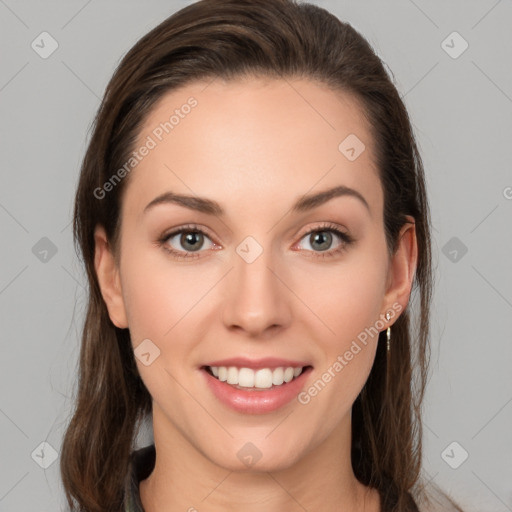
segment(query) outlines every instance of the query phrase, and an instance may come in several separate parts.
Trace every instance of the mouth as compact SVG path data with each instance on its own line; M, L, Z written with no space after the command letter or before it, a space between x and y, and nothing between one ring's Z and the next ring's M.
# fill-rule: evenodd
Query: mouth
M205 377L207 387L218 402L237 412L247 414L262 414L274 412L293 401L303 389L314 367L297 361L269 360L261 360L257 362L239 359L212 363L200 367L201 373Z
M277 388L289 383L297 378L305 371L312 367L309 365L304 366L282 366L274 368L264 368L256 369L244 367L228 366L204 366L202 369L206 371L209 375L221 382L224 382L236 389L248 391L262 391Z

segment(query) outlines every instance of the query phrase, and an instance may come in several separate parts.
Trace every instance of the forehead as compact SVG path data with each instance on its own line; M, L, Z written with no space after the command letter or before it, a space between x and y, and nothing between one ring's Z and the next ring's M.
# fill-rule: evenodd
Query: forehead
M331 90L327 86L305 79L279 79L245 78L227 82L217 78L209 82L194 82L166 94L157 102L145 119L135 149L145 145L151 148L132 171L125 199L135 208L142 209L154 196L167 190L210 197L239 209L249 207L247 199L267 197L272 201L290 202L290 198L342 184L357 189L366 195L369 202L379 204L381 191L373 156L373 146L367 121L359 102L351 94Z

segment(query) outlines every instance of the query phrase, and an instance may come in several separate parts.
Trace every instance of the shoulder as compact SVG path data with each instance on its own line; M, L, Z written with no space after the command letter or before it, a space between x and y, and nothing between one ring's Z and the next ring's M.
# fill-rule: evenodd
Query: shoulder
M132 467L136 477L139 482L144 479L148 477L154 468L156 457L156 453L155 446L156 445L152 444L145 447L139 449L132 452L131 459L132 457Z
M153 444L136 450L131 453L129 469L126 476L124 490L124 512L143 512L143 508L141 503L139 486L141 481L147 478L154 468L156 456L155 446Z

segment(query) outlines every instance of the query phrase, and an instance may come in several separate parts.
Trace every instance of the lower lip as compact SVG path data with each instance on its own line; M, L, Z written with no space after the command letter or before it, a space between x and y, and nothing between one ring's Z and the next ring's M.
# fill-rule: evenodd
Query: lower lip
M287 404L296 397L304 386L305 381L312 368L310 366L297 377L288 383L273 387L266 390L241 390L219 380L211 375L204 368L200 370L205 376L209 387L218 400L236 411L247 414L260 414L269 413L277 410Z

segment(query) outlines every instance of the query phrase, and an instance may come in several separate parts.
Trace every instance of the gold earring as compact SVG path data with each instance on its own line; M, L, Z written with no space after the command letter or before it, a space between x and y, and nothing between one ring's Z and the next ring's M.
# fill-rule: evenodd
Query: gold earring
M390 353L390 349L391 333L391 328L389 325L386 332L387 344L387 352ZM390 317L390 313L386 313L386 318L389 322Z

